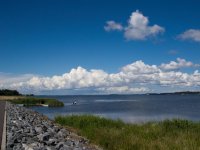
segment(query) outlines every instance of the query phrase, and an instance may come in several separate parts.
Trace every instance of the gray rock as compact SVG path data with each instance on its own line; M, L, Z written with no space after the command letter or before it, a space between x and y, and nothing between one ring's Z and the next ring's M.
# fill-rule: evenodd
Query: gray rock
M56 146L58 142L57 139L48 139L50 140L46 142L47 145L52 146Z
M41 134L37 135L37 136L40 142L41 141L48 141L50 137L51 136L47 133L43 133L45 134Z
M42 133L42 127L38 126L36 127L35 128L36 133Z
M49 120L44 116L34 111L8 103L6 107L7 111L7 142L6 149L9 150L94 150L98 150L95 148L92 149L88 147L88 141L83 138L73 138L70 136L70 132L64 128L59 126L50 120ZM74 132L73 135L75 135Z
M64 142L60 142L54 147L59 150L60 150L60 148L64 147Z

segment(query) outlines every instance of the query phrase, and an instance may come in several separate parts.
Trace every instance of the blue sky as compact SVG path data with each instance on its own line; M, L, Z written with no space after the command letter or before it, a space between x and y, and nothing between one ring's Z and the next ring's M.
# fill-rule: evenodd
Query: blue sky
M199 36L200 22L198 21L200 17L200 1L196 0L185 0L181 1L167 0L153 0L149 1L141 0L137 0L133 1L127 0L110 1L106 0L62 0L58 1L48 0L49 1L42 0L28 1L22 0L16 1L12 0L8 1L4 0L0 2L0 51L1 55L0 72L1 85L0 87L9 87L11 83L7 83L6 81L17 77L17 83L26 82L33 77L37 76L41 78L45 77L50 78L56 75L60 76L71 71L71 69L80 66L88 71L92 69L100 69L109 74L115 74L119 73L122 67L140 60L147 65L154 65L159 66L163 63L167 64L180 58L186 61L194 64L174 69L190 75L195 71L199 69L197 64L200 64L200 43ZM136 16L142 15L148 19L147 28L141 31L146 34L142 40L137 37L127 38L125 32L135 31L134 27L129 23L130 17L134 11ZM131 81L130 85L119 84L110 86L102 84L102 86L90 85L85 86L83 91L87 88L110 88L115 86L137 88L139 87ZM115 29L105 30L108 21L112 21L123 28L121 30ZM50 90L69 89L70 91L81 87L73 86L69 88L66 85L61 88L48 88ZM146 33L153 25L158 25L161 29L157 29L155 33ZM186 88L198 90L200 85L196 85ZM173 87L173 90L179 90L179 87ZM148 84L148 88L156 85ZM154 91L160 87L156 86ZM47 91L41 87L41 90ZM163 90L169 90L169 86L168 88Z

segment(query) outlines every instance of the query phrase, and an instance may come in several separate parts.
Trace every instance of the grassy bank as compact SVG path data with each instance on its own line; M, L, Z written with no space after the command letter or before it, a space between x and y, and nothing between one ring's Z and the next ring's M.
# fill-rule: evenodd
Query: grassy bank
M127 124L119 120L117 121L112 120L98 117L94 116L82 115L84 116L69 116L63 117L59 116L55 118L55 121L60 124L76 130L78 134L86 137L92 142L100 146L105 149L110 150L125 150L146 149L150 150L161 149L175 149L179 150L184 149L200 149L200 123L195 123L190 121L184 120L168 120L161 122L154 122L142 124Z
M48 105L50 107L60 107L64 106L64 103L55 99L42 98L28 97L22 97L24 98L13 99L15 100L10 100L11 103L18 104L22 104L26 106L36 106L40 105L38 106L42 105L40 106L44 105Z
M25 98L25 96L0 96L0 100L14 100L18 99Z

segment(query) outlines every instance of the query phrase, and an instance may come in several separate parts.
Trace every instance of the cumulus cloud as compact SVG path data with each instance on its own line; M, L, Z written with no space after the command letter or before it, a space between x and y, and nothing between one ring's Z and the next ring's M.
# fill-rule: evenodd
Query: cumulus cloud
M186 61L185 59L177 58L177 60L175 61L171 61L170 63L166 64L165 63L161 64L160 68L164 69L165 70L174 70L182 68L193 67L199 67L200 65L199 64L195 64L190 61Z
M190 29L186 31L179 35L178 38L184 40L191 40L196 42L200 42L200 30L194 29Z
M106 27L105 25L104 28L106 31L113 31L118 30L119 31L123 30L123 26L119 23L117 23L114 21L107 21L106 23Z
M1 73L0 71L0 88L10 88L10 84L11 85L16 83L25 82L29 80L35 76L36 75L31 74L27 74L19 75L8 73Z
M156 65L151 65L145 64L142 60L138 60L140 61L137 61L131 64L125 65L127 66L122 67L122 71L126 73L141 74L148 74L155 73L160 71L157 67Z
M155 24L156 25L150 26L149 23L149 19L140 12L137 9L136 11L132 13L128 22L128 24L126 27L122 27L121 24L119 24L113 21L107 22L107 26L104 27L106 31L117 30L124 31L124 35L126 39L131 40L144 40L150 37L155 36L159 34L164 32L165 30L164 28L160 26Z
M132 13L132 15L131 15L128 23L128 27L126 27L125 32L124 34L127 39L132 40L144 40L148 38L149 37L158 35L160 33L164 32L165 30L164 28L158 25L149 26L149 19L140 12L137 9L137 11Z
M123 93L127 94L138 93L154 92L158 89L165 88L165 87L174 88L178 89L183 87L188 88L200 87L200 74L198 70L195 70L194 73L187 73L175 70L178 68L200 66L184 59L179 58L178 57L176 61L171 61L169 64L153 65L146 64L141 60L136 61L121 68L119 72L115 73L108 73L102 70L92 69L93 70L88 70L82 67L73 68L70 72L65 73L61 75L56 75L51 77L31 76L26 77L26 75L22 75L22 78L18 77L18 78L14 80L9 80L13 78L9 76L5 77L0 76L0 78L5 80L0 82L0 88L7 88L18 89L22 91L40 91L63 90L79 90L77 91L86 90L90 90L97 93Z

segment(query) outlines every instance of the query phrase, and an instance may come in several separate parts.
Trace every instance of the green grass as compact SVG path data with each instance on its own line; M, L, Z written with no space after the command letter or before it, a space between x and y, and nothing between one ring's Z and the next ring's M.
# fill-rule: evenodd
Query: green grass
M93 143L98 145L104 149L109 150L135 150L139 149L156 150L165 149L167 150L200 149L200 123L191 122L191 121L175 119L173 120L167 120L160 122L151 122L143 124L127 124L119 120L116 121L99 117L87 115L81 116L57 116L55 119L56 122L64 126L75 129L78 134L87 138Z
M23 97L25 98L14 99L16 100L11 100L10 99L11 103L18 104L24 104L26 106L34 106L44 104L44 105L48 105L50 107L60 107L64 106L64 103L55 99L42 98L28 97Z

